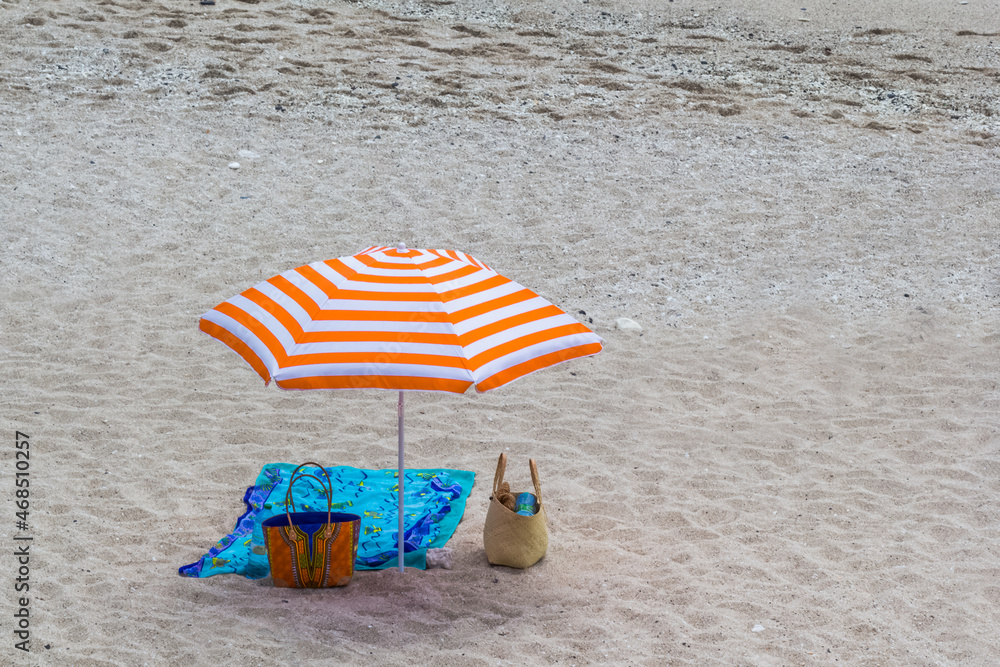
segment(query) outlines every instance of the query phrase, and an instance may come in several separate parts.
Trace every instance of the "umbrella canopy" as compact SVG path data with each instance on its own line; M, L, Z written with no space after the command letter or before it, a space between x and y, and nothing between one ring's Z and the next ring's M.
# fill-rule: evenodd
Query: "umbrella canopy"
M474 383L480 392L496 388L529 373L574 358L595 354L602 349L599 336L529 289L499 274L469 255L455 251L373 247L353 256L312 263L270 278L207 312L200 321L201 330L229 345L249 363L267 383L273 380L283 389L324 389L377 388L395 390L430 390L463 393Z
M599 336L536 293L499 274L472 256L457 251L407 249L402 244L395 248L374 246L355 255L308 264L266 280L209 310L200 320L200 329L229 346L247 361L264 380L289 390L371 388L399 390L399 471L403 470L403 390L424 390L463 393L473 384L479 392L494 389L535 371L575 358L596 354L603 348ZM402 546L402 477L400 473L400 542ZM398 566L404 568L401 545Z

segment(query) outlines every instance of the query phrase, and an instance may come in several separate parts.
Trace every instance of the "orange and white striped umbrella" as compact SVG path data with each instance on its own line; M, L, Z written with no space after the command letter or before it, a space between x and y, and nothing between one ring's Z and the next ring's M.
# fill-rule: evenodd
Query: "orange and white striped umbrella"
M470 255L452 250L410 250L374 246L356 255L304 265L266 280L208 311L200 321L200 329L228 345L245 359L267 383L273 380L283 389L324 389L377 388L395 390L430 390L464 393L472 383L481 392L496 388L535 371L571 359L595 354L602 349L601 339L589 329L529 289L497 273Z
M355 255L305 265L266 280L208 311L200 320L200 329L226 344L243 357L268 384L273 380L284 390L370 388L399 390L398 415L399 571L404 569L403 482L404 456L403 391L424 390L464 393L473 383L480 392L499 387L525 375L565 361L598 353L603 348L600 337L528 288L500 275L470 255L452 250L407 250L402 244L396 248L374 246Z

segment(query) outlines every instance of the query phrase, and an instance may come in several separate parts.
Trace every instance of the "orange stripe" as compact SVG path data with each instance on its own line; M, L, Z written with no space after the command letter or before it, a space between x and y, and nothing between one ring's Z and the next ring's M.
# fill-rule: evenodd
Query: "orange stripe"
M287 356L282 345L273 332L245 311L228 302L223 302L214 309L230 317L245 327L263 343L274 357L279 368L285 365Z
M293 340L297 341L305 334L298 321L281 306L268 296L255 288L251 288L242 293L242 296L251 301L277 319L291 335Z
M468 286L441 293L440 298L443 302L448 302L456 299L475 294L503 285L514 282L500 275L495 275L492 277Z
M309 265L294 269L321 290L331 299L353 300L411 302L418 302L439 301L438 294L432 291L414 293L398 292L381 292L341 289Z
M492 324L481 327L458 337L459 344L463 347L489 336L523 324L563 314L562 310L552 304L545 307L503 319Z
M317 364L367 364L372 365L387 364L398 364L421 365L433 367L467 368L465 357L453 357L442 355L436 355L412 353L335 352L295 355L289 356L280 363L282 368L286 368Z
M293 300L312 318L316 312L320 310L315 301L308 296L305 292L282 275L271 277L267 282Z
M304 277L326 294L328 298L332 298L332 294L340 289L339 288L309 265L304 265L294 270Z
M457 335L444 333L436 334L432 333L379 331L339 331L337 332L312 332L304 333L301 339L296 339L296 343L329 343L352 342L380 342L403 343L417 343L459 346Z
M460 259L454 250L442 250L428 249L427 252L429 252L440 257L453 257L459 261L470 263L482 269L491 270L489 266L467 253L462 253L464 259Z
M319 321L378 321L411 322L445 323L450 322L447 312L400 311L375 311L353 310L320 310L312 319Z
M322 321L385 321L450 323L449 314L442 312L400 311L335 310L328 310L320 308L314 301L299 288L281 275L272 278L267 281L297 303L307 314L311 320Z
M368 342L425 343L429 344L458 345L457 335L446 333L427 333L403 331L399 332L389 331L319 331L307 332L303 330L296 319L283 308L264 293L252 288L242 293L245 297L276 318L291 335L295 343ZM413 320L415 324L422 324L421 320Z
M415 390L444 391L462 394L466 391L472 382L464 380L458 380L401 376L314 376L302 378L278 381L277 385L284 389L296 389L300 390L317 389L347 389L370 388L397 390Z
M548 329L523 336L506 343L492 347L473 357L469 360L469 367L475 371L490 362L517 351L536 344L579 333L591 333L589 329L580 323L574 323Z
M232 333L211 321L202 318L199 323L200 330L224 343L238 354L256 371L265 382L270 382L270 375L264 363L252 349Z
M346 352L342 353L333 352L288 356L279 340L271 330L245 311L225 301L214 309L240 323L265 344L281 368L311 364L332 363L409 363L434 366L466 368L464 358L439 355L400 353L391 354L383 353ZM378 342L421 343L457 345L457 337L451 334L432 334L413 332L302 332L293 318L285 313L295 327L291 331L299 333L294 339L296 343L321 342ZM245 294L249 297L257 297L264 301L270 300L263 294L254 290L255 294ZM255 298L254 303L261 305Z
M451 272L427 278L428 282L435 285L452 280L455 280L476 273L481 270L475 266L463 265L461 267Z
M333 259L323 262L329 267L347 279L357 282L384 284L422 284L426 285L428 282L427 278L421 275L415 276L390 276L362 274L356 270L351 268L339 259ZM410 267L399 267L408 269Z
M477 384L477 391L484 392L504 385L528 374L568 360L596 354L601 351L602 347L601 343L592 343L555 352L527 361L493 375Z
M463 263L460 268L450 272L436 276L406 277L395 278L390 276L369 276L357 273L338 260L328 260L327 264L349 279L361 282L370 282L406 284L422 284L426 283L437 284L464 277L481 270L475 266L470 266ZM380 263L368 256L356 258L372 268L386 268L398 270L405 268L409 270L415 267L384 263ZM449 258L441 258L419 265L419 270L423 272L429 269L455 263ZM330 262L338 262L343 268L334 267Z
M392 270L409 269L417 268L413 265L384 262L380 262L370 255L356 255L354 258L372 268L388 269ZM442 258L418 265L421 269L432 268L448 264L452 261L446 258Z
M442 251L435 249L427 249L427 252L438 257L446 263L451 263L454 261L447 253L447 251Z
M480 315L511 305L525 301L537 297L535 293L527 289L523 290L472 306L466 308L451 314L450 321L455 324Z
M340 290L330 295L331 299L362 301L410 302L441 302L436 292L431 291L411 293L412 292L387 292L352 290Z

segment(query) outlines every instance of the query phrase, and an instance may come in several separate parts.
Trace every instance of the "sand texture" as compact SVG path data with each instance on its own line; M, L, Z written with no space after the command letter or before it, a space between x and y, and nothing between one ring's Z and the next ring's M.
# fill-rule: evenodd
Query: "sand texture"
M996 2L788 2L443 0L384 2L220 0L210 8L194 2L0 0L0 421L3 427L0 540L6 555L16 535L31 534L31 654L13 649L14 558L0 558L0 664L149 665L547 665L1000 665L1000 273L1000 8ZM243 491L266 462L309 460L371 468L396 466L396 395L385 392L285 392L267 387L234 353L196 330L201 313L261 280L305 263L395 243L467 251L574 314L606 339L602 354L547 370L485 395L408 395L407 465L472 469L479 477L454 538L453 570L362 572L344 589L298 592L234 576L191 581L176 574L233 527ZM487 565L481 538L496 457L509 454L508 479L517 490L529 489L528 458L538 461L550 524L549 554L526 572ZM30 530L15 528L15 431L31 437ZM618 318L631 318L642 330L619 329Z

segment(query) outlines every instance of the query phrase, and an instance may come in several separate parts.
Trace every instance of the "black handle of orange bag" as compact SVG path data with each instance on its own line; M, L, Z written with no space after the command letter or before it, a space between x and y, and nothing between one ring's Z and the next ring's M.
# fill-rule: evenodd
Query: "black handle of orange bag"
M289 480L289 485L286 494L286 516L288 520L289 528L293 527L288 507L291 507L292 512L295 512L294 503L292 496L292 488L297 474L299 479L306 477L314 478L321 483L328 492L327 496L328 500L328 517L325 537L328 539L333 530L331 525L332 507L332 482L327 471L320 465L314 462L307 462L298 466L293 472ZM325 482L314 475L306 473L298 474L302 468L310 465L315 467L322 471L326 479Z

